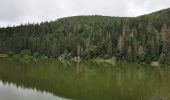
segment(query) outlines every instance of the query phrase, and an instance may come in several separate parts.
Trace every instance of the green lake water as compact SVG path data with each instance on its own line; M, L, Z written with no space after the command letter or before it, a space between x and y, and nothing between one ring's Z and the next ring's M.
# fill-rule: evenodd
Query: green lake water
M59 62L54 60L34 61L25 61L9 58L0 58L0 100L65 100L69 99L78 100L170 100L170 69L168 66L154 67L147 65L132 64L128 63L120 64L113 65L105 63L97 63L86 61L80 63L70 62Z

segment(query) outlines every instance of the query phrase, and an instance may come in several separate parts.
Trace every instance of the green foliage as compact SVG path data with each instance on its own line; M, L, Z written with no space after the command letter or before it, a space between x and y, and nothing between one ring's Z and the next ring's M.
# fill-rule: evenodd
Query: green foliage
M137 60L146 62L157 61L161 59L165 59L161 62L167 63L170 62L170 40L168 34L170 34L170 16L169 18L170 9L167 9L146 15L141 16L132 18L126 17L117 17L95 16L82 16L70 17L59 19L55 21L50 22L46 22L39 24L29 24L13 27L0 28L0 52L8 54L8 52L12 52L15 54L20 54L22 56L28 55L32 55L36 57L39 56L43 56L57 58L63 55L67 55L67 58L72 58L78 56L82 58L86 58L90 59L98 57L104 58L108 58L115 57L120 61L124 60L131 61L137 61ZM145 52L137 52L142 45L144 49L145 47ZM164 53L164 57L160 56ZM145 54L145 57L142 56Z
M39 58L39 53L37 52L36 52L32 55L37 58L38 56Z
M7 53L9 57L13 57L15 54L13 52L9 52Z
M22 57L30 56L31 54L32 53L28 50L24 50L20 52L19 56Z
M144 62L146 57L146 54L144 50L141 50L137 52L137 57L139 62Z
M93 46L88 49L86 49L85 54L86 58L91 59L92 58L96 58L98 56L97 47L98 46Z

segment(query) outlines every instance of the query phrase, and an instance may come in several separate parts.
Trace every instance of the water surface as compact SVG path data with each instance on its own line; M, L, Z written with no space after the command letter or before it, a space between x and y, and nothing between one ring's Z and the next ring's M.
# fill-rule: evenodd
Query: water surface
M53 95L44 91L44 92L37 91L36 89L28 89L23 87L19 87L12 83L4 83L0 81L0 100L66 100L66 99L59 97Z
M55 100L67 98L67 99L84 100L151 100L155 99L158 100L161 98L168 100L170 99L170 68L167 66L158 67L154 67L147 65L131 64L125 63L127 64L119 64L113 65L105 63L95 63L87 61L79 63L69 62L64 62L62 63L55 60L33 61L27 61L8 58L0 59L0 99L7 98L6 100ZM13 99L8 99L10 97Z

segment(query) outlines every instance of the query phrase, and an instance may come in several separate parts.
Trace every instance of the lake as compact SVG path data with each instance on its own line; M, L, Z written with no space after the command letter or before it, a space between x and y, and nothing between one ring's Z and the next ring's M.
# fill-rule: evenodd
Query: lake
M106 63L96 63L88 61L84 61L80 63L71 62L65 61L67 62L59 62L55 60L51 60L27 61L17 59L9 58L0 58L0 100L67 100L71 99L78 100L170 100L170 68L167 66L155 67L148 65L133 64L129 63L119 64L114 65Z

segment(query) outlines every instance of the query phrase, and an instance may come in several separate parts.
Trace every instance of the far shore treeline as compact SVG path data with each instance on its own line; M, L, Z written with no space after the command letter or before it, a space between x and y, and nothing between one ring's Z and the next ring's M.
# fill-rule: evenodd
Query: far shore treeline
M119 61L140 62L144 62L149 63L155 61L166 64L170 64L170 8L159 11L145 15L137 17L118 17L96 16L79 16L63 18L59 19L55 21L48 22L44 22L40 24L29 24L12 27L0 28L0 54L8 54L6 55L14 54L19 54L25 52L35 56L43 56L57 58L62 57L68 59L75 57L79 57L82 59L88 59L101 58L105 59L114 58Z

